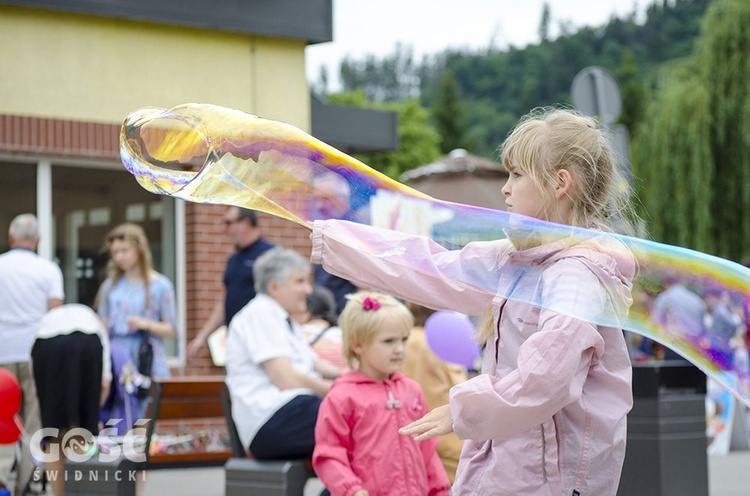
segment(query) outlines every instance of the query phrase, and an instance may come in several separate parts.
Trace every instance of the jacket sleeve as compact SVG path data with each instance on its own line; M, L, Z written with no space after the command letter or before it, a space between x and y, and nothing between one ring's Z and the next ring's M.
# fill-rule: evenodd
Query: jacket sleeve
M516 369L502 378L485 373L451 389L450 406L454 424L454 431L460 438L478 441L493 439L505 439L521 433L548 420L564 407L578 400L581 396L590 367L595 364L604 352L604 340L595 324L571 315L592 317L603 310L605 303L604 291L594 274L578 261L565 261L555 264L555 269L543 277L542 309L539 316L538 330L520 346Z
M429 487L428 496L448 496L450 493L450 483L444 467L439 457L436 449L439 439L433 438L428 440L419 442L425 464ZM428 408L424 395L420 392L419 396L422 407L422 411L427 412Z
M313 263L320 263L330 273L349 280L359 287L376 288L407 300L435 309L449 309L468 314L482 314L491 302L496 292L498 261L503 250L509 250L511 244L501 241L469 243L460 251L451 251L427 238L340 220L328 220L314 222L312 238L313 244L311 259Z
M316 474L333 496L350 496L360 489L364 489L362 482L354 473L350 464L348 454L352 451L351 435L351 426L349 416L336 396L334 389L323 400L319 409L315 430L315 446L312 461Z

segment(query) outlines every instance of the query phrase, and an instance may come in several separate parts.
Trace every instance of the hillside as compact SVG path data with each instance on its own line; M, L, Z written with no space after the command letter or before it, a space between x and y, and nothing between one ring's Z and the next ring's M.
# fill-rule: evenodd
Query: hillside
M617 78L623 93L623 123L632 127L637 125L648 84L659 65L690 55L702 18L711 0L663 0L651 4L640 21L634 13L624 18L613 18L604 26L573 31L569 27L560 26L561 35L552 40L545 39L534 45L503 50L492 49L470 52L448 50L419 62L414 60L408 47L399 47L390 55L382 58L368 57L363 60L345 59L339 68L344 92L363 91L371 102L397 101L415 97L435 115L445 115L447 105L462 136L452 138L451 146L457 143L480 155L490 156L518 118L532 108L545 105L570 103L570 87L574 77L584 66L597 65L608 70ZM540 19L540 35L546 32ZM444 93L452 85L452 94ZM440 124L432 121L441 133Z

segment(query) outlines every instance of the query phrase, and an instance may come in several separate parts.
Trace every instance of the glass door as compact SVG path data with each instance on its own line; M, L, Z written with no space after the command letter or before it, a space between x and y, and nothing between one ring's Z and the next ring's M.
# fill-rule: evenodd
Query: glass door
M66 301L93 305L99 286L106 276L105 269L108 257L103 248L106 234L116 225L126 222L138 224L145 230L153 256L154 269L166 275L174 284L176 280L176 252L174 214L175 203L173 199L152 194L140 187L132 176L123 170L95 169L55 165L52 169L52 205L54 240L54 253L62 269L65 283ZM169 355L178 356L177 340L165 340L165 347Z

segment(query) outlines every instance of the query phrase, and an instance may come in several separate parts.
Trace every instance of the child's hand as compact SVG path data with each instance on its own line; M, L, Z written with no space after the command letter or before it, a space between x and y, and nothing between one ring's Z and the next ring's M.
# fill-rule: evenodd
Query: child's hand
M357 491L356 491L353 496L369 496L369 492L365 489L361 489Z
M142 329L147 330L149 325L151 321L143 317L139 316L133 316L135 315L126 317L126 323L128 324L129 328L131 334L136 332Z
M406 426L399 429L399 433L405 435L415 435L415 440L420 441L428 439L453 432L453 423L449 405L443 405L435 409L420 419Z

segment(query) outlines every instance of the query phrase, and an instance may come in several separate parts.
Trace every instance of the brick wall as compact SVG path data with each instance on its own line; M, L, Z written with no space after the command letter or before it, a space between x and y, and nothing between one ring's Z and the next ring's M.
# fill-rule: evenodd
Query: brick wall
M0 115L0 153L22 155L74 158L93 158L119 160L119 139L120 125L11 115ZM226 240L222 223L223 205L187 204L186 209L186 332L188 342L195 335L212 310L222 289L222 279L226 260L234 248ZM265 237L276 244L297 250L305 257L309 256L310 248L309 231L291 222L261 213L259 222ZM207 348L203 353L185 367L184 374L194 375L223 373L223 369L212 366Z
M232 246L227 242L222 221L225 207L220 205L196 204L188 204L186 211L186 279L187 291L186 328L188 341L192 339L211 313L223 287L223 275L226 260L233 250ZM260 213L259 218L259 226L265 238L278 245L297 250L307 258L310 252L309 230L283 219ZM186 365L185 375L210 375L222 373L223 369L213 366L208 350L205 346L200 355Z
M120 125L111 124L42 118L11 115L0 115L0 152L17 152L38 155L47 155L71 157L104 158L118 158L119 137Z

